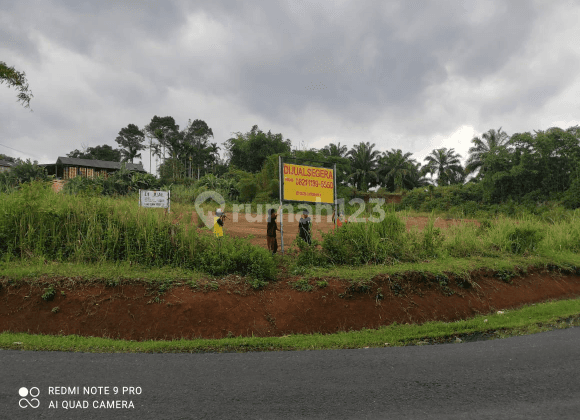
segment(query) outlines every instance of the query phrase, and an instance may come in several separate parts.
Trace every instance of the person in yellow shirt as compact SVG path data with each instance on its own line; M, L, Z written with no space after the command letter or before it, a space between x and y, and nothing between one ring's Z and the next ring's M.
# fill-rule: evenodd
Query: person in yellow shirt
M216 211L216 216L214 216L214 224L213 229L214 235L218 238L224 237L223 236L223 231L224 221L226 217L225 213L224 213L220 207Z

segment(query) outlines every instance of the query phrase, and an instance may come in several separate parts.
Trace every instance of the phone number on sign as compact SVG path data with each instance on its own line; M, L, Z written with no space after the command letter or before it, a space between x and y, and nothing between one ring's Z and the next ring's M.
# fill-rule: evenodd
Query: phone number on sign
M320 182L316 180L306 179L296 178L296 185L301 186L317 187L328 188L333 188L333 182L323 181Z

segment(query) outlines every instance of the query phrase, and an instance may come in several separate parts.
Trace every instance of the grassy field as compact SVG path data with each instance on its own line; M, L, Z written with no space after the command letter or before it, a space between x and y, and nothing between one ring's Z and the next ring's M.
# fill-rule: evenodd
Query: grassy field
M3 194L0 203L0 270L5 279L32 281L51 276L76 277L83 281L122 279L150 282L176 283L181 280L210 279L219 283L220 278L232 273L239 274L256 289L277 281L281 273L309 278L325 276L364 281L380 274L413 271L464 274L479 268L512 271L517 267L542 266L557 266L570 273L580 274L580 211L547 213L539 217L528 214L516 218L498 217L481 219L479 226L466 223L443 230L434 226L436 213L429 214L430 221L423 231L405 228L404 218L422 216L413 212L393 212L394 206L383 206L387 216L381 223L349 223L334 233L323 234L323 241L310 246L299 242L288 255L274 255L241 239L224 238L219 244L209 235L200 234L193 222L194 205L186 202L172 204L172 212L139 208L135 197L120 198L58 195L42 184L32 184L10 194ZM580 314L578 300L525 308L521 315L490 317L485 325L479 317L462 323L413 326L392 326L376 331L351 332L326 336L297 336L278 338L233 338L225 340L136 343L91 338L34 336L6 333L0 334L0 347L5 348L87 351L234 351L279 349L348 348L370 346L399 345L428 337L432 339L491 330L502 331L495 336L541 331L548 323ZM211 203L204 203L203 210L216 210ZM234 207L228 203L224 208L230 212ZM371 216L373 211L367 211L364 216Z

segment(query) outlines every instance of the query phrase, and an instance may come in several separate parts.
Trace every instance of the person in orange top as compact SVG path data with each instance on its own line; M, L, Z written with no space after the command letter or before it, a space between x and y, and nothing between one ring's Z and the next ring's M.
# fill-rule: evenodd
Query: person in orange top
M334 227L341 227L343 224L344 216L343 212L339 212L339 216L340 217L336 218L336 226ZM333 222L335 221L335 217L336 213L337 212L333 213ZM344 223L347 223L345 220Z

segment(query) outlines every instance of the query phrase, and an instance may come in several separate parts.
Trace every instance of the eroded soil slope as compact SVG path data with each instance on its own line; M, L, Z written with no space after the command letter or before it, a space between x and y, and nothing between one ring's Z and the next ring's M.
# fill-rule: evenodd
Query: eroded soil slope
M482 313L519 307L523 304L580 296L580 276L530 269L525 276L511 278L512 285L501 279L498 273L481 270L471 274L470 283L450 275L447 280L417 273L409 273L396 277L385 275L374 277L371 282L354 284L346 280L326 278L327 287L318 287L316 278L309 280L312 291L298 291L290 286L300 278L289 278L270 284L263 290L255 291L237 276L230 276L217 282L219 289L214 291L216 283L200 283L196 290L185 284L165 291L136 282L124 282L109 286L103 281L88 281L72 278L54 278L15 283L4 277L0 282L0 331L109 337L136 340L186 338L220 338L229 336L279 336L298 333L327 333L377 327L394 323L421 323L431 320L453 321ZM52 300L46 301L41 297L51 285L55 292Z

